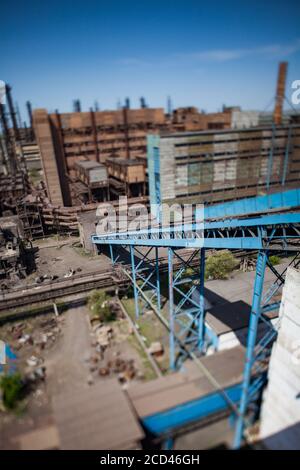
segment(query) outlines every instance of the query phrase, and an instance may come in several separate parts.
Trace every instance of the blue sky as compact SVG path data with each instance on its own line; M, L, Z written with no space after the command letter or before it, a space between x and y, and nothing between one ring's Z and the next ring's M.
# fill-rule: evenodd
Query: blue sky
M224 105L240 105L245 109L265 109L274 95L278 62L286 59L289 63L287 97L291 96L290 83L296 79L300 79L300 2L287 0L261 1L219 1L210 2L198 0L93 0L77 1L59 0L1 2L0 52L1 56L1 79L12 85L14 96L25 119L24 105L27 99L31 100L34 107L44 107L51 111L57 108L62 112L71 110L73 98L81 99L83 109L89 109L97 99L101 109L114 109L118 100L130 96L132 107L137 107L139 97L144 95L149 106L166 106L166 97L170 94L174 106L194 105L207 111L216 111Z

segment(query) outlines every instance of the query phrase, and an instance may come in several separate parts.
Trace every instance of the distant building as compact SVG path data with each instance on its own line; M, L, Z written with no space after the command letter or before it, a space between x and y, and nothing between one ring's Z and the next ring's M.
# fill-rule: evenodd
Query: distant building
M154 203L193 202L204 203L221 202L278 191L285 187L298 187L300 174L300 124L288 127L266 128L256 128L214 131L192 132L174 134L154 135L148 137L148 170L150 202Z
M111 166L112 159L129 160L137 158L146 157L146 140L147 134L156 134L164 132L190 131L212 129L226 129L231 127L231 115L233 108L225 108L223 112L207 114L199 111L193 107L175 109L171 116L165 114L162 108L119 109L114 111L59 113L48 114L45 109L38 109L33 111L33 123L36 139L39 146L44 174L49 200L53 205L68 206L79 204L76 198L76 189L72 192L72 187L76 173L76 162L87 160L105 164L109 158ZM132 186L128 185L129 191ZM143 188L142 193L146 193Z

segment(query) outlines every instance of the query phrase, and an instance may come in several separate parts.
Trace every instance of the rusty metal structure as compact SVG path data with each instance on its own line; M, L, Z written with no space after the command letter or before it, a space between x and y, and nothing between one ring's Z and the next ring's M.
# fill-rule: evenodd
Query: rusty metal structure
M107 169L109 177L110 190L112 197L116 196L118 197L124 195L130 197L146 196L146 161L143 159L128 159L112 158L106 160Z
M95 111L91 109L89 112L57 113L48 114L45 109L38 109L33 111L33 125L40 150L49 200L54 205L69 206L78 204L72 190L72 179L75 174L76 162L86 160L94 161L105 164L107 160L117 158L130 161L139 157L146 157L146 138L148 133L159 133L165 131L188 131L206 129L230 128L231 118L231 110L227 109L220 113L207 114L201 113L195 108L182 108L175 111L171 117L165 114L163 108L152 108L146 107L145 100L142 100L140 109L130 109L130 103L127 99L125 106L114 111ZM128 188L132 182L126 181Z
M281 62L279 65L277 85L276 92L275 100L274 119L274 124L277 125L281 125L282 123L282 116L283 104L285 96L285 87L287 71L287 66L288 66L287 62Z
M0 217L0 281L1 289L5 289L7 281L14 281L24 277L35 269L35 259L34 250L30 241L25 238L22 223L17 216L12 216L8 217Z

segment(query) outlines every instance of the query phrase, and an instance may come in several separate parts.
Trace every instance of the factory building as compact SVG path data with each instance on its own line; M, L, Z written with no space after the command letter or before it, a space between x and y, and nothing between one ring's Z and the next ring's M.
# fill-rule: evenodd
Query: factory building
M76 177L75 164L80 161L88 160L100 163L105 163L108 157L118 157L122 159L133 159L138 156L146 153L146 133L151 132L156 132L165 127L165 117L163 109L153 109L148 108L136 110L126 109L113 111L68 113L60 114L48 114L46 110L34 110L33 115L34 128L41 153L44 174L49 198L52 204L69 206L77 202L72 200L71 191L72 178Z
M278 191L285 187L297 187L299 183L300 169L300 125L272 127L170 134L148 136L148 168L150 203L173 202L213 203L260 195Z
M162 131L174 132L213 129L226 129L231 127L232 111L236 108L226 108L220 113L207 114L199 111L194 107L175 109L171 115L165 114L163 108L149 108L131 109L125 108L113 111L98 111L48 114L45 109L38 109L33 111L33 124L36 137L40 150L42 163L49 199L52 204L68 206L78 204L78 193L76 189L76 162L87 160L105 164L114 172L110 175L112 186L112 195L118 196L123 194L123 187L128 188L129 194L133 189L133 194L145 194L145 177L138 176L138 181L132 181L132 173L146 174L140 167L140 158L146 158L147 140L147 134L157 134ZM126 160L134 160L139 159L138 164L127 164ZM115 173L123 174L122 178L115 177ZM119 159L116 164L112 164L112 159ZM137 183L141 186L133 187L131 183Z

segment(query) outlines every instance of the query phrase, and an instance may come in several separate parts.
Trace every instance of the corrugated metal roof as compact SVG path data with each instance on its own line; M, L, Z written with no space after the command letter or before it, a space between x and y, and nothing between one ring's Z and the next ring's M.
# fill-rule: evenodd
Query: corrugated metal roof
M99 383L88 388L82 388L73 392L69 395L56 396L53 400L53 405L55 417L59 432L60 438L60 448L68 450L74 449L79 450L83 449L90 450L111 449L122 450L136 445L144 436L144 434L131 408L128 400L116 379L106 379Z
M80 161L76 162L76 165L86 169L101 168L105 168L105 165L102 164L98 162L94 161Z
M186 361L184 365L184 370L165 377L156 379L149 382L136 385L128 389L128 394L139 416L144 417L175 407L207 395L216 391L216 389L193 361ZM234 348L201 358L201 361L211 373L218 382L220 386L224 388L240 382L242 378L245 354L245 350L241 345Z

